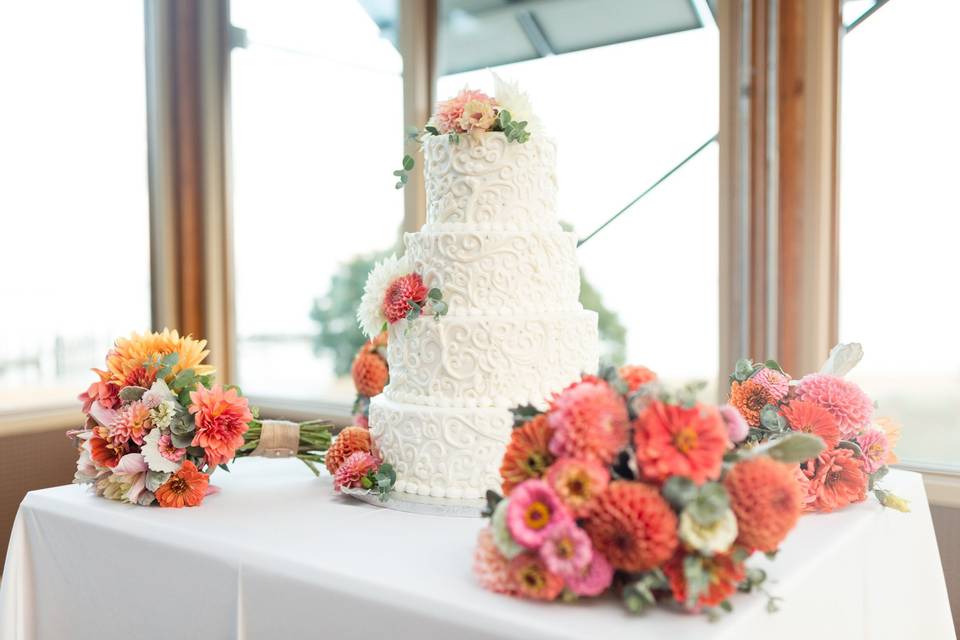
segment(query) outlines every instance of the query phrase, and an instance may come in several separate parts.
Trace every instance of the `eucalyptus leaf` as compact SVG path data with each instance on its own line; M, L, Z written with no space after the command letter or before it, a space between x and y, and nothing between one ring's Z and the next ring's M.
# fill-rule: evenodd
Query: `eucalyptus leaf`
M194 436L194 430L184 434L171 432L171 441L174 447L179 448L186 448L190 447Z
M783 432L787 427L786 420L781 416L777 407L772 404L767 404L761 409L760 416L761 425L766 429L773 432Z
M686 599L685 604L687 608L691 610L695 609L697 603L700 597L709 589L710 581L710 573L704 570L701 558L695 555L687 555L683 561L683 571L686 584Z
M424 130L432 135L440 135L440 134L439 130L435 127L430 125L427 125Z
M405 171L409 171L413 169L415 165L415 162L413 157L409 155L404 155L402 161L402 165Z
M628 611L635 614L639 614L644 612L656 603L656 599L652 590L643 580L628 583L623 589L622 596L624 604Z
M771 369L785 375L785 373L780 365L777 361L772 359L769 359L764 362L764 366L769 369Z
M709 482L700 487L695 498L687 504L685 510L699 523L705 526L712 525L721 519L729 509L729 497L725 488L718 482Z
M681 510L697 497L698 493L698 489L695 483L690 478L682 476L671 476L664 484L662 488L662 493L665 499L677 510Z
M825 446L821 438L810 434L802 433L792 433L783 437L758 446L748 451L750 457L766 455L776 460L787 463L800 463L817 456L824 450Z
M733 377L736 381L743 382L750 378L754 374L753 364L751 360L744 358L737 361L735 367Z
M193 387L196 376L194 371L191 369L184 369L178 373L172 382L172 386L175 388L179 388L184 389Z
M860 446L856 442L847 440L842 440L837 444L838 448L843 448L852 450L858 458L864 457L863 452Z
M431 288L428 293L428 297L432 300L441 300L443 296L442 291L438 288Z
M146 388L138 386L128 386L121 389L118 395L120 399L124 404L140 400L147 390Z

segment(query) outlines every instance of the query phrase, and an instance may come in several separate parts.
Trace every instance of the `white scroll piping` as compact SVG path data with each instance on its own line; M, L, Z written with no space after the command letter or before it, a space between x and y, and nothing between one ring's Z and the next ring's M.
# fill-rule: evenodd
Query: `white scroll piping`
M263 420L260 439L257 448L249 455L273 458L284 458L296 456L299 448L300 432L299 424L293 422L281 420Z

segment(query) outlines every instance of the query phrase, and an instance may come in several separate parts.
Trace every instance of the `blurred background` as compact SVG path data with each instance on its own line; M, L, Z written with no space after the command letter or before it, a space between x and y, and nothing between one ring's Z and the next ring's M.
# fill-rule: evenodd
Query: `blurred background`
M960 85L953 79L960 54L960 4L949 0L828 0L803 4L780 0L241 0L3 0L0 14L0 205L4 242L0 267L0 544L24 491L70 481L74 454L61 432L79 421L77 398L117 335L167 326L207 337L221 378L235 383L270 415L348 417L353 395L348 366L362 340L352 316L369 265L424 222L422 181L397 192L391 174L410 147L405 132L424 123L433 103L467 86L492 91L490 69L521 84L559 146L560 218L583 238L653 185L639 202L580 249L584 305L600 312L605 359L648 365L670 381L705 380L714 395L738 356L776 357L797 376L816 368L836 340L863 342L867 354L853 376L904 429L899 451L904 466L925 472L949 585L960 584L960 310L955 281L960 273L960 201L955 184L960 171Z

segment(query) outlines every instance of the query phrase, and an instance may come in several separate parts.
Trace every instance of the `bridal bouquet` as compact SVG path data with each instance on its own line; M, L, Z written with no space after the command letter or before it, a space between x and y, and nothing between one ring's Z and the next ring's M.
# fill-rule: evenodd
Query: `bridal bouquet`
M802 512L802 494L793 474L796 464L818 455L824 446L818 437L794 433L770 444L743 451L734 450L731 435L740 425L729 412L695 400L696 386L671 393L663 389L648 369L630 366L583 378L555 396L546 413L527 406L515 410L517 419L501 468L503 495L488 493L490 524L480 532L474 558L474 572L482 586L494 592L540 600L571 599L596 596L615 588L630 611L638 612L661 602L673 602L688 610L712 613L730 609L728 597L736 591L762 590L765 574L744 564L755 551L773 555Z
M316 474L331 440L330 424L319 420L298 424L260 419L237 388L213 383L214 368L204 363L206 342L168 330L118 339L106 358L106 370L93 369L99 379L79 396L87 419L83 429L68 432L77 442L79 450L75 483L92 485L97 495L134 504L168 507L198 506L212 490L208 477L218 466L228 471L227 463L238 456L259 455L270 457L298 456Z
M870 491L885 507L908 511L907 501L880 487L879 483L889 470L888 465L897 461L894 448L900 434L898 425L888 418L874 416L874 403L860 387L843 377L862 359L862 347L855 343L836 346L820 371L795 381L773 360L755 363L747 359L739 360L730 380L730 403L745 420L741 448L772 442L793 433L808 433L820 437L827 447L820 455L801 464L795 474L801 487L805 511L830 512L864 500Z

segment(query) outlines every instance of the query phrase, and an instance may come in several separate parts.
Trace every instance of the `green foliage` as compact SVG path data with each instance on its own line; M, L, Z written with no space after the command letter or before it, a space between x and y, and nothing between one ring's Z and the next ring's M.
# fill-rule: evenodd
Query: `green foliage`
M404 155L402 161L402 165L401 169L393 171L393 175L397 177L398 181L395 185L395 189L401 189L405 187L409 180L409 172L415 167L415 162L412 156L408 155Z
M501 110L498 115L498 121L499 129L503 131L508 141L513 142L524 143L529 140L530 134L526 129L527 121L514 121L508 110Z
M543 413L544 412L531 405L521 405L510 410L513 416L513 428L520 428L530 420Z
M315 301L310 316L318 325L318 332L312 345L316 356L331 355L334 361L334 372L340 376L349 374L354 356L366 341L357 324L356 313L369 272L377 261L389 255L389 250L380 253L357 256L340 267L332 277L328 290L323 296Z

